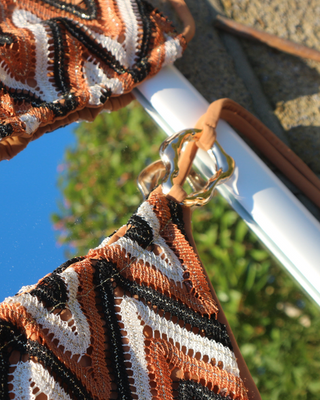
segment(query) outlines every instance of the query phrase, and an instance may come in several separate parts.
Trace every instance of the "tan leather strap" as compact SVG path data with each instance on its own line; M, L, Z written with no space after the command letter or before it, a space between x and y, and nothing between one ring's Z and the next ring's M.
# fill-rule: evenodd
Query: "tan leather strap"
M188 44L193 37L195 33L195 22L193 17L189 9L184 0L169 0L169 1L172 5L177 13L177 14L181 20L184 26L184 28L182 34L186 40Z
M228 98L215 101L209 107L206 113L199 120L196 125L196 128L203 129L203 134L197 144L200 148L207 150L213 145L216 135L216 127L220 118L225 120L238 130L245 136L282 172L311 200L320 208L320 180L301 159L260 121L249 112L237 103Z
M187 194L182 187L191 169L193 161L196 155L198 148L194 142L189 142L184 150L180 159L178 163L179 169L179 175L173 180L174 184L172 188L168 194L168 196L175 200L176 202L181 203L187 196Z
M320 52L316 50L298 43L291 41L263 31L261 31L252 27L242 24L231 19L226 18L221 15L217 15L214 22L214 25L219 28L236 35L246 38L246 39L257 40L279 50L299 57L308 58L320 62Z

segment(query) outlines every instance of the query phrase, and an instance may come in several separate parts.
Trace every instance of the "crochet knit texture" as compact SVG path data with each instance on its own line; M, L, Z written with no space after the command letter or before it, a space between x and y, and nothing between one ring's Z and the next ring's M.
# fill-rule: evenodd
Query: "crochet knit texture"
M133 88L147 77L156 74L164 65L172 63L177 57L181 56L185 43L184 38L176 33L172 26L160 12L142 0L8 0L0 2L0 138L4 141L10 136L33 135L40 128L85 107L95 107L103 105L111 96L117 96L130 92Z
M0 399L119 399L160 400L247 399L247 391L239 375L239 370L226 327L216 320L218 309L213 299L200 262L185 233L181 207L161 194L154 193L139 208L128 222L125 235L109 245L110 238L105 239L99 247L90 251L87 256L73 259L67 262L33 286L22 289L16 296L8 298L0 305Z

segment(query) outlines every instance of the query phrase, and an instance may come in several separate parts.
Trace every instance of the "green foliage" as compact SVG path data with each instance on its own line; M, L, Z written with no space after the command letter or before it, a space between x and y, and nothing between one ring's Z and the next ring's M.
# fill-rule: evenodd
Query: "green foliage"
M319 335L320 323L318 307L305 296L293 281L261 245L256 237L250 232L248 227L220 196L216 197L204 210L195 211L193 218L193 230L199 253L205 266L238 342L242 353L255 380L264 400L291 399L318 399L320 391L318 383L320 360Z
M144 109L132 105L115 113L103 114L92 123L83 123L76 129L77 144L75 148L67 150L64 163L60 168L64 170L59 178L58 185L65 199L58 204L60 212L52 216L54 227L60 231L58 242L67 247L66 256L70 257L75 252L83 254L100 243L101 239L107 236L127 222L128 216L132 214L141 202L141 196L136 183L137 178L142 169L153 161L159 158L159 147L165 136L146 115Z
M320 328L319 309L309 300L262 246L246 225L218 194L206 208L195 210L193 217L193 230L199 253L228 318L249 368L256 382L264 400L315 400L319 398L320 389L319 378L320 361L319 332ZM145 166L158 157L158 148L164 136L146 117L143 110L136 106L100 117L92 124L82 124L76 131L78 146L66 152L65 169L58 182L65 200L60 203L60 213L53 216L54 225L60 229L59 241L68 246L68 256L86 253L89 248L97 245L101 239L126 222L128 218L142 200L135 183L139 173Z

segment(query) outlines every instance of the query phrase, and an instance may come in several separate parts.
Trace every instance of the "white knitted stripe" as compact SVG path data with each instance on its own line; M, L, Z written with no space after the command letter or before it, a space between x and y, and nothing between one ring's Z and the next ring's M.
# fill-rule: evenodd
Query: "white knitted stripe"
M175 254L166 243L165 239L160 235L160 223L157 216L153 210L153 205L152 205L146 201L139 207L136 213L138 215L147 222L152 229L154 238L153 243L161 248L162 252L159 256L165 260L166 259L168 260L167 267L167 271L172 271L177 270L173 273L178 273L180 282L183 278L182 274L184 270L178 258ZM166 257L161 257L163 255Z
M146 201L141 204L136 213L139 216L149 224L153 231L153 233L154 237L160 236L159 235L160 227L160 223L154 211L153 210L153 205L152 205Z
M178 58L182 57L182 48L179 40L178 39L174 39L166 34L165 51L165 59L163 65L164 66L171 64Z
M161 246L162 252L160 255L156 255L152 252L142 248L139 244L131 240L132 239L122 237L117 241L111 244L111 246L119 246L123 249L128 253L130 253L131 257L136 257L138 261L143 261L144 264L148 263L152 265L164 275L170 279L176 282L183 282L183 273L184 271L177 257L176 256L163 240L164 243L157 241L153 242ZM164 257L162 260L162 255ZM167 263L166 258L168 261Z
M135 393L138 397L139 400L149 400L152 398L151 389L149 382L148 371L145 350L144 340L145 338L143 332L144 327L141 325L141 321L138 319L137 308L135 303L129 301L128 297L124 296L119 306L121 311L116 314L121 315L121 321L124 325L124 329L127 333L126 337L129 341L129 344L124 346L129 346L130 361L132 365L131 369L133 373L132 377L134 380L134 385L136 389Z
M40 124L40 122L36 117L27 113L25 114L24 114L19 117L21 121L25 123L26 125L26 133L29 134L30 134L36 131Z
M91 61L87 61L84 63L83 70L84 76L89 88L90 97L89 104L92 105L101 105L100 97L106 89L111 89L113 94L123 94L123 88L122 84L120 80L116 78L108 78L101 68L98 67L100 66Z
M83 28L89 36L90 36L106 50L110 52L116 59L116 60L120 62L120 64L126 68L128 68L128 63L126 51L124 49L122 44L113 39L102 34L100 34L90 29L84 25L80 23L79 22L78 26Z
M23 286L19 289L18 294L23 294L23 293L28 291L28 292L35 288L38 285L34 284L32 285L27 285Z
M179 326L179 324L175 324L171 321L159 316L147 306L135 299L127 297L126 302L134 303L138 313L145 323L152 328L153 335L155 331L159 331L161 335L166 334L167 336L167 340L172 339L174 343L180 343L180 350L184 345L186 348L186 352L188 355L189 350L193 350L193 358L199 352L201 355L201 359L207 355L209 359L215 358L217 363L222 360L223 364L223 369L230 373L234 374L235 376L239 376L239 371L234 353L230 349L215 341L201 336Z
M32 32L35 38L36 50L36 61L35 80L42 91L41 98L48 102L52 102L58 99L59 96L58 91L54 86L54 84L49 81L49 77L47 76L49 67L48 59L49 50L48 35L44 25L42 24L42 20L30 12L22 9L15 8L12 18L14 24L19 28L27 28ZM14 89L18 86L14 85L14 80L12 77L12 82L7 81L3 82ZM27 90L31 90L29 86L25 85Z
M125 39L122 45L126 49L127 63L127 68L132 66L135 62L138 45L138 28L141 23L137 5L134 0L116 0L116 2L120 12L122 20L124 21L125 29Z
M67 286L69 299L66 305L72 315L69 321L63 321L58 314L50 313L36 297L26 293L12 297L6 298L5 302L9 304L21 304L43 328L49 330L48 334L54 334L52 341L57 339L60 345L64 347L64 352L71 351L71 357L78 354L81 357L87 353L87 350L90 345L90 329L86 318L82 311L80 306L76 298L79 284L78 275L71 266L59 275L64 279Z
M169 261L165 264L167 265L167 270L174 271L174 273L178 273L181 278L182 281L183 277L183 274L184 270L178 258L175 254L166 243L165 239L163 237L159 236L158 237L154 239L153 243L161 248L162 252L158 257L165 257L162 259Z
M13 376L13 380L9 382L13 386L9 393L14 393L14 400L35 400L40 393L46 394L48 400L72 400L69 396L42 365L31 360L30 360L26 362L19 362L14 366L16 367L13 373L9 373ZM35 393L33 393L37 387L40 390ZM31 386L32 382L35 385Z

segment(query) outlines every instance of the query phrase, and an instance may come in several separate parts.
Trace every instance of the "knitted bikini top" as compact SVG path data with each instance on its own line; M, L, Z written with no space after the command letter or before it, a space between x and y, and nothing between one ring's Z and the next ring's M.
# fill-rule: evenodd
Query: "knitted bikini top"
M8 137L33 135L38 128L86 107L95 107L103 105L111 96L118 96L129 92L148 76L154 75L165 65L171 63L180 56L185 45L185 39L175 31L170 22L157 10L142 0L8 0L0 2L0 137L3 146Z
M7 298L0 306L0 398L61 400L66 399L133 399L146 400L193 399L200 400L247 399L247 391L239 375L239 370L226 327L217 320L218 308L213 299L199 259L189 242L185 232L181 206L162 195L154 193L138 209L128 222L125 235L109 245L110 238L105 239L100 246L89 252L87 256L71 259L33 286L23 288L16 296Z

